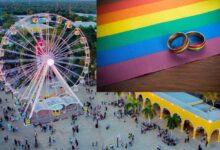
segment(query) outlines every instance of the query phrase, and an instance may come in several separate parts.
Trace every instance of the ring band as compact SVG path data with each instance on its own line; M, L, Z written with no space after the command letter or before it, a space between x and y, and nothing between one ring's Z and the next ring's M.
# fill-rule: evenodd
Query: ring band
M189 40L190 43L190 38L190 37L194 37L198 38L200 42L199 43L191 44L192 43L189 44L188 49L192 51L199 51L204 48L205 44L205 40L204 36L200 33L195 31L189 31L191 32L187 32L186 34Z
M167 45L170 51L171 52L176 54L180 54L181 53L187 48L189 44L189 40L186 34L185 34L181 32L176 32L178 33L175 33L169 37L168 42L167 40ZM172 44L175 39L180 38L178 37L183 37L183 42L181 46L174 48L176 47L172 47Z

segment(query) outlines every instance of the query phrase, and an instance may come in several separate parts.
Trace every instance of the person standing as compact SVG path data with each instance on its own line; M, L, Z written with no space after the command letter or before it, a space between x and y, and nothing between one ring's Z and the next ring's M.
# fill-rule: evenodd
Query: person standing
M208 144L208 141L206 140L205 145L207 148Z
M25 144L28 145L28 140L25 136Z

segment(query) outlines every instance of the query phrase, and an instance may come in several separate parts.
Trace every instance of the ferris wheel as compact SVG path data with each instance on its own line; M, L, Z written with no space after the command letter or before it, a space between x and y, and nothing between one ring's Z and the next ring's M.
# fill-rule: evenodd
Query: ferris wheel
M18 99L27 101L25 104L25 113L31 105L31 110L29 116L31 118L35 107L39 100L40 99L46 99L47 97L58 96L64 93L68 94L76 100L76 103L82 105L80 101L73 91L76 90L78 85L84 83L84 78L89 71L90 57L90 51L87 39L80 28L73 26L73 21L56 14L43 13L39 14L35 14L30 16L26 16L11 26L2 39L0 47L0 71L3 75L3 79L7 88L11 90L16 95Z

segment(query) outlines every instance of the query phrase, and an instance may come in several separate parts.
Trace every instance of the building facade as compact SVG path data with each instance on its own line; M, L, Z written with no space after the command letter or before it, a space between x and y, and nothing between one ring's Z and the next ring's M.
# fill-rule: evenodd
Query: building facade
M159 115L161 119L165 117L167 115L171 115L176 114L180 116L181 120L179 127L182 132L187 130L189 131L189 135L193 138L197 138L198 139L202 137L206 137L206 139L209 143L212 142L220 142L220 110L212 107L207 104L203 103L203 100L197 98L191 95L182 92L178 94L175 94L175 92L137 92L134 94L136 98L143 102L142 104L142 108L145 107L147 101L150 101L155 112ZM205 109L205 108L209 108L210 109Z

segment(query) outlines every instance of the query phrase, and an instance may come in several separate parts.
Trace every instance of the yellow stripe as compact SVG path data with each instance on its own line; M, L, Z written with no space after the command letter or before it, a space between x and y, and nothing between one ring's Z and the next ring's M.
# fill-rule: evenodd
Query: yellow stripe
M183 18L200 14L219 9L220 7L220 0L207 0L202 2L201 2L190 5L185 6L167 10L158 12L151 14L136 17L111 23L102 25L99 25L97 29L97 37L102 37L123 32L140 28L156 24L170 21Z

